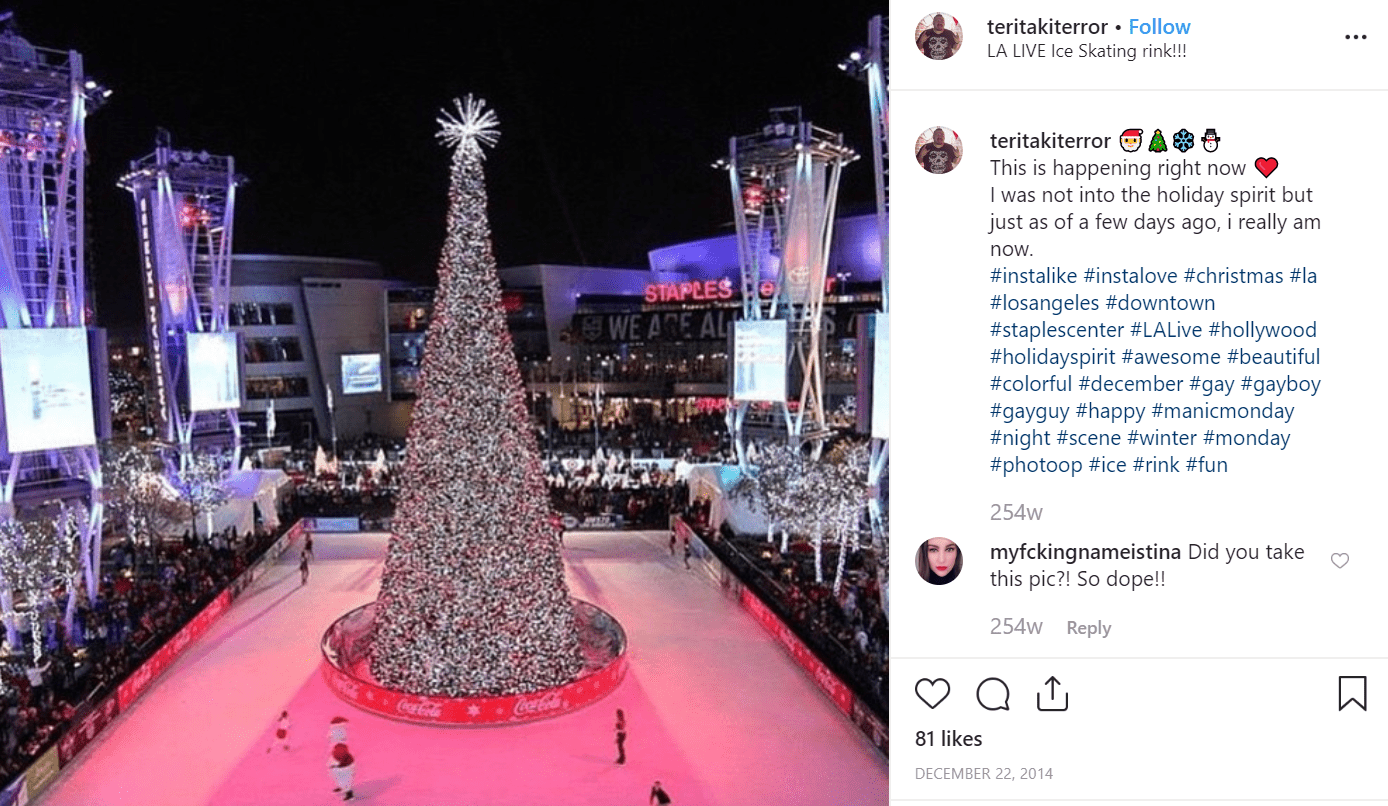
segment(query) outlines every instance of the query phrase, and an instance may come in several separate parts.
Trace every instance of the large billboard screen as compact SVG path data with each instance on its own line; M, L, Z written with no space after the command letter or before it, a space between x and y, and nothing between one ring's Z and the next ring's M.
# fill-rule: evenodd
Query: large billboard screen
M734 360L733 399L740 401L758 401L781 402L786 401L787 375L786 366L787 332L785 319L764 321L739 321L734 324Z
M381 392L383 389L381 356L378 352L364 354L341 354L340 359L342 393L348 395Z
M873 345L871 436L878 439L890 439L890 336L889 314L875 314L872 331Z
M191 333L187 336L189 391L189 407L192 412L215 411L239 408L241 404L237 333Z
M11 453L95 445L92 394L87 331L81 328L25 328L21 329L0 329L0 374L3 378L3 398L8 446Z

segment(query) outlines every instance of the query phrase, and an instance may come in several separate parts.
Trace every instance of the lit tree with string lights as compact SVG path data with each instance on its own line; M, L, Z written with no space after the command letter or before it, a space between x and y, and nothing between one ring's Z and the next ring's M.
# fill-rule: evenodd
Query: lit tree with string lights
M108 516L123 527L123 531L139 548L148 549L153 545L159 512L167 503L161 472L162 464L157 453L147 446L136 444L118 444L107 442L102 445L101 460L106 492L106 509Z
M831 481L830 499L827 503L830 508L830 519L836 534L838 550L833 588L836 597L841 593L847 555L859 550L858 527L866 506L870 449L867 442L849 441L838 444L829 455L827 468Z
M548 519L548 500L534 434L528 425L523 386L503 312L487 217L483 146L493 146L499 137L495 113L470 96L440 118L439 140L453 149L448 215L434 310L421 368L420 387L410 428L399 503L379 595L371 672L378 682L399 690L452 697L541 690L574 680L583 667L574 612L564 581L558 532Z
M767 543L773 542L775 532L779 527L781 534L781 554L787 552L789 527L801 512L792 493L804 480L808 464L804 456L797 448L778 442L767 446L760 454L754 471L742 475L731 492L735 496L744 497L765 514L767 521Z
M207 538L212 539L212 514L230 499L230 494L226 488L226 460L217 454L209 452L196 452L188 461L186 467L179 476L178 491L188 508L192 538L198 538L197 525L199 516L206 516Z
M43 655L44 626L53 624L55 608L51 593L55 585L65 585L69 593L65 625L71 631L80 566L78 519L86 513L63 507L55 518L0 521L0 584L4 595L0 596L9 642L18 647L18 636L15 628L19 619L18 609L14 602L14 594L23 592L32 636L32 657L36 665Z

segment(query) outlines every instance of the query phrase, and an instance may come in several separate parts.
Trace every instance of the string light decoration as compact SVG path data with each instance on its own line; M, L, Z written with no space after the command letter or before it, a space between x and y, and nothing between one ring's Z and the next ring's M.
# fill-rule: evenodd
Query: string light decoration
M823 548L828 543L839 547L833 588L836 594L841 589L846 556L859 548L857 527L866 503L869 452L865 442L841 441L820 461L812 461L796 448L780 443L767 446L761 453L755 473L744 474L730 491L731 495L747 499L768 518L768 543L778 527L782 531L781 553L787 552L787 534L791 532L807 536L815 552L816 583L823 583Z
M780 550L783 555L788 549L788 535L792 522L799 515L798 501L794 500L793 491L801 485L807 472L807 460L799 450L783 443L778 442L766 446L759 454L755 471L743 474L730 492L735 496L746 497L754 506L765 514L767 519L767 543L773 542L775 531L779 528L782 537Z
M84 509L62 508L57 517L34 520L3 519L0 523L0 576L7 594L2 597L7 628L12 632L20 616L13 599L16 593L24 593L32 637L31 646L33 661L36 665L42 657L44 625L53 621L55 608L52 596L53 586L65 585L71 597L76 588L80 564L77 547L77 520L85 514Z
M189 511L192 537L198 537L198 521L200 516L205 516L208 540L212 537L212 514L230 499L230 494L225 485L227 479L225 458L211 452L198 452L191 456L186 466L179 475L178 490Z
M865 441L845 441L836 445L827 458L826 470L831 479L830 520L835 530L838 553L832 590L837 597L842 589L846 557L860 548L858 529L862 515L866 509L870 448Z
M155 453L138 444L119 444L104 441L101 447L101 466L104 483L106 516L113 522L124 525L123 532L138 542L147 537L148 512L151 503L144 494L147 477L158 472L160 464Z
M394 527L382 578L370 671L377 681L390 688L422 694L455 697L537 691L572 681L583 667L574 612L564 580L558 532L550 520L541 464L526 412L524 389L505 321L489 228L482 145L493 146L499 135L496 116L471 96L440 118L439 140L453 149L447 227L432 318L423 357Z

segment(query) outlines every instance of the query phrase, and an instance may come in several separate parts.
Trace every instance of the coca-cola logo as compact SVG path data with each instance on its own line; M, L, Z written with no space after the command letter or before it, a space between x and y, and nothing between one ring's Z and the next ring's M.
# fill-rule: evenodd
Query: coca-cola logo
M359 688L358 684L343 677L334 675L331 679L332 686L345 698L357 701L359 694Z
M437 702L402 699L396 705L398 712L419 718L438 720L442 717L442 706Z
M515 700L513 706L513 716L518 717L532 716L562 710L565 706L565 702L558 691L549 691L537 697L518 696Z
M150 680L152 676L151 664L146 664L129 678L128 683L131 690L137 691L143 688Z
M220 595L209 607L202 612L196 620L197 630L200 633L223 613L226 608L226 602Z
M822 665L818 665L813 672L816 680L823 689L830 692L837 692L840 687L840 682Z

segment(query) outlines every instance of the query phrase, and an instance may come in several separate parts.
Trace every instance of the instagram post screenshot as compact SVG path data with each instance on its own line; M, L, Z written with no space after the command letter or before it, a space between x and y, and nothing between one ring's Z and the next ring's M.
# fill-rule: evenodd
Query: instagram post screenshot
M1377 447L1377 402L1383 392L1380 248L1385 170L1373 137L1385 124L1382 10L1350 4L1159 5L972 3L940 7L891 4L891 239L889 259L893 484L891 802L1332 802L1388 799L1380 770L1388 715L1378 693L1388 677L1384 535L1375 512L1387 474Z
M390 806L886 805L891 796L888 201L890 32L886 0L798 8L762 0L738 3L46 3L0 5L0 806L297 806L355 801Z

